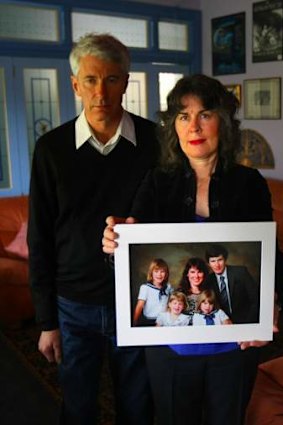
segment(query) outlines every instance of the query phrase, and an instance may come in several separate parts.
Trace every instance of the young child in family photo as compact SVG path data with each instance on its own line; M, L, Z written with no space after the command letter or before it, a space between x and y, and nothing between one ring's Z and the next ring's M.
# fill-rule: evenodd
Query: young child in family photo
M224 311L220 309L213 290L208 289L203 291L202 292L199 297L197 308L197 312L193 314L192 325L223 325L232 324L232 322Z
M159 313L166 310L169 296L173 289L168 281L169 275L169 268L167 264L163 259L158 258L151 261L147 275L147 282L141 285L139 290L138 299L134 312L133 321L134 326L140 325L149 326L154 326L157 317Z
M187 303L186 296L181 292L177 291L172 293L169 297L167 311L159 313L156 322L156 326L185 326L189 325L190 320L189 316L182 313L187 307Z

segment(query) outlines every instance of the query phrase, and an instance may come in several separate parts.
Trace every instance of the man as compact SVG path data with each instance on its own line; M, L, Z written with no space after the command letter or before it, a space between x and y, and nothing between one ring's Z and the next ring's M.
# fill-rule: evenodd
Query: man
M259 319L259 286L252 277L245 266L235 266L227 265L228 252L225 247L220 244L212 244L206 251L205 255L207 261L213 272L207 277L206 284L207 287L214 290L222 308L235 324L246 323L256 323Z
M116 402L116 424L147 425L152 424L152 406L145 365L143 348L133 347L117 348L115 337L114 274L101 248L101 243L105 220L108 215L127 216L135 193L140 182L148 170L155 162L157 147L155 136L155 126L152 122L126 112L121 105L123 95L127 87L130 62L128 49L118 40L107 34L88 34L80 39L74 46L69 57L72 70L71 82L75 93L81 98L84 109L78 118L64 124L41 137L36 144L33 161L30 191L30 210L28 236L30 259L30 278L37 319L42 331L39 342L39 349L49 362L56 361L59 365L59 375L64 394L60 424L88 425L97 423L97 400L100 375L104 351L108 348Z

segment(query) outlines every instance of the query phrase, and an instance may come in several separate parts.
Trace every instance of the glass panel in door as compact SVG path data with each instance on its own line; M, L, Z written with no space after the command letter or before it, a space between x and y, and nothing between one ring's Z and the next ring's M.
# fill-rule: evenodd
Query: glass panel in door
M7 189L11 187L11 175L10 160L8 138L7 111L6 93L5 86L5 77L4 68L0 68L0 189Z
M29 68L25 68L23 72L24 80L25 101L27 122L28 138L28 147L30 162L30 164L36 140L42 135L60 124L60 111L58 87L58 82L57 69Z

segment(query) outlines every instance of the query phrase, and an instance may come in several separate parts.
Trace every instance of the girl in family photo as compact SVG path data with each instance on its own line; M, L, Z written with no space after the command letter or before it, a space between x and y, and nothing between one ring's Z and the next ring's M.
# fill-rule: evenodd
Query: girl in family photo
M223 325L232 324L232 322L224 311L219 308L219 305L213 290L208 289L201 292L199 298L197 308L197 312L193 314L192 325Z
M147 282L141 285L139 290L138 299L134 312L133 321L134 326L140 325L149 326L154 326L157 317L159 313L166 310L169 296L173 289L168 281L169 275L169 268L167 264L163 259L158 258L151 261L147 275Z
M167 311L159 313L156 322L156 326L185 326L189 325L190 319L188 315L183 314L183 312L187 306L187 302L185 294L178 291L174 291L169 297Z

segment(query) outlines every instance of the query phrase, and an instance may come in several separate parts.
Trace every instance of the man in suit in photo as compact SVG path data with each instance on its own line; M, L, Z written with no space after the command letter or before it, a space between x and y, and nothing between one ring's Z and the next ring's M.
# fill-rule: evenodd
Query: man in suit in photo
M231 265L227 265L228 251L222 244L211 244L205 254L206 260L212 270L205 282L206 287L214 290L221 307L231 319L234 324L249 323L257 323L259 319L259 285L253 278L245 266Z
M146 173L155 163L157 155L157 143L154 123L124 110L122 106L122 98L127 88L130 66L129 52L126 46L109 34L91 34L81 37L71 50L70 58L72 88L82 101L83 110L79 116L42 136L36 143L31 175L28 236L30 273L30 280L37 322L41 330L39 349L49 362L57 361L63 394L60 424L69 425L96 425L99 417L98 400L100 378L104 356L107 351L114 390L117 425L153 425L153 409L143 347L118 347L116 342L114 269L110 267L109 259L102 251L101 245L106 216L112 214L123 217L129 215L131 204L138 187Z

